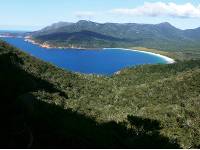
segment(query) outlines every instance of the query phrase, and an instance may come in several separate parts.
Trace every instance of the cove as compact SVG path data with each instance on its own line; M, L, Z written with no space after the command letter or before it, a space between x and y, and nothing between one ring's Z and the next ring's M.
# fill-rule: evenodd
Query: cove
M147 64L159 64L157 63L163 64L170 63L166 58L155 55L150 54L137 51L126 50L118 48L112 49L113 48L90 50L85 50L66 48L68 49L58 49L54 48L50 49L43 48L37 45L35 45L26 41L22 38L2 38L3 40L12 45L33 56L42 60L53 64L68 71L76 72L88 74L111 75L120 70L127 67L133 67L138 65Z

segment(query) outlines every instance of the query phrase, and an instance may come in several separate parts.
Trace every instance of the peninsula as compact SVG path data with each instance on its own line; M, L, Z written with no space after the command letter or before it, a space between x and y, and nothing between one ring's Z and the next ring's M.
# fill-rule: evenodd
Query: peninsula
M132 47L144 47L150 49L156 49L158 50L176 54L181 53L183 54L185 58L194 57L198 57L200 54L194 55L198 50L200 46L198 34L200 30L200 28L193 29L187 30L182 30L177 28L166 22L158 24L147 24L125 23L120 24L118 23L98 23L90 21L82 20L75 23L57 23L47 27L38 31L32 32L27 35L25 39L30 42L41 46L45 48L62 48L60 49L69 48L87 49L106 48L118 48L118 47L130 49Z

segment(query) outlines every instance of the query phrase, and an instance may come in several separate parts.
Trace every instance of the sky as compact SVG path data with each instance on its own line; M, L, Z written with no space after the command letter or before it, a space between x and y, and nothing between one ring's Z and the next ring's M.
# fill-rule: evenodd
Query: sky
M200 0L135 0L0 0L0 30L19 30L30 31L37 30L54 23L62 21L67 22L76 22L79 20L89 20L102 23L108 22L125 23L140 23L155 24L163 22L168 22L180 29L188 29L200 27Z

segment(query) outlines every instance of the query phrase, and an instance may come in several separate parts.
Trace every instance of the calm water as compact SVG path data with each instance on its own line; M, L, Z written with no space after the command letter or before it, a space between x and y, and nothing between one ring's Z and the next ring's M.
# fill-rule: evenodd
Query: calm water
M63 49L65 50L57 49L50 49L42 48L38 46L25 41L21 38L4 38L4 40L22 50L27 53L31 54L31 55L43 60L47 62L49 62L61 68L72 71L77 72L89 74L91 73L95 74L110 75L124 68L143 64L167 63L165 60L159 57L150 55L151 54L146 54L139 52L125 51L121 49L117 49L95 50L89 50L67 49Z

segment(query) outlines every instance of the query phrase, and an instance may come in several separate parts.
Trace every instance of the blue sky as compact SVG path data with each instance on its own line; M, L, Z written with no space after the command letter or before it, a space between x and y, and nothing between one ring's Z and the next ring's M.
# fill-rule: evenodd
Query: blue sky
M158 0L145 0L147 1L139 0L0 0L0 11L1 9L0 18L0 30L36 30L56 22L62 21L73 22L84 19L100 22L122 22L147 23L154 24L162 22L169 22L176 27L184 29L200 27L200 0Z

